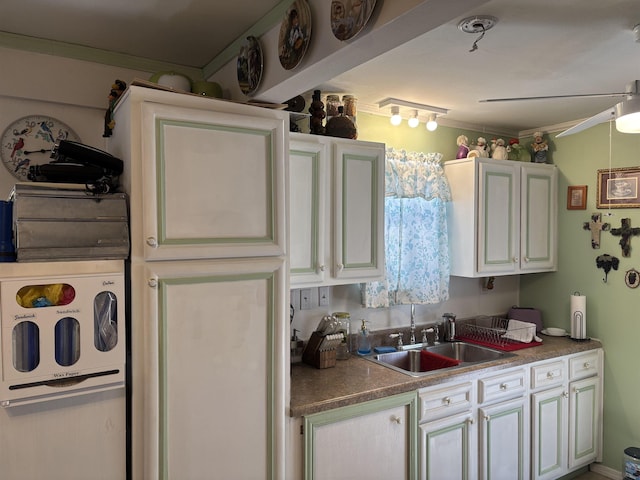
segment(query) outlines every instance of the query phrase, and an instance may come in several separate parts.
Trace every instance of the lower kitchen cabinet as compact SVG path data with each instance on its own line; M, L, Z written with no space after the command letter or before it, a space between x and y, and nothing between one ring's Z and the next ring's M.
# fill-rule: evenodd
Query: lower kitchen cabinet
M529 421L529 399L523 396L516 399L480 408L478 411L479 437L480 446L479 451L479 476L480 480L501 479L529 480L529 438L530 434Z
M472 479L476 478L477 464L477 428L471 410L442 419L420 424L420 478L434 480L449 480Z
M304 418L305 456L304 474L306 480L351 480L355 478L413 480L417 478L417 464L415 456L417 440L417 395L412 392L310 415Z
M532 479L537 480L555 479L592 462L600 460L601 450L602 408L602 376L603 351L599 349L542 363L532 366L532 438Z
M421 479L437 480L476 479L477 465L477 427L473 410L475 404L476 390L475 382L468 381L464 382L451 382L419 390L420 410L420 433L419 458Z
M457 378L412 392L310 415L304 418L304 471L306 480L375 479L468 480L553 480L601 459L603 350L595 349L524 365L485 373L478 372L475 378ZM293 423L292 433L299 426Z

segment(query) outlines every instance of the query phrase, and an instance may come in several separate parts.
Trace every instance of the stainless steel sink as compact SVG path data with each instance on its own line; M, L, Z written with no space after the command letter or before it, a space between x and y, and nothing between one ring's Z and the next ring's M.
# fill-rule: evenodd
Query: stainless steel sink
M370 355L364 358L410 376L419 377L446 370L452 370L473 364L482 363L514 356L514 354L500 351L477 345L463 342L452 342L434 345L424 348L406 349L402 351ZM422 350L447 358L434 361L425 363L421 355ZM450 359L460 363L449 362L445 359Z

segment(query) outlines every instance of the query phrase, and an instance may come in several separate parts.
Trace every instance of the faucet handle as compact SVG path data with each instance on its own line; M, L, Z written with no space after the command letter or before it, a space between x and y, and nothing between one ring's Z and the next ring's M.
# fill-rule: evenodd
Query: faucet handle
M399 348L403 346L403 342L402 337L403 339L403 333L401 332L397 332L399 333L391 334L388 336L391 338L396 338L398 339L397 343L397 347Z

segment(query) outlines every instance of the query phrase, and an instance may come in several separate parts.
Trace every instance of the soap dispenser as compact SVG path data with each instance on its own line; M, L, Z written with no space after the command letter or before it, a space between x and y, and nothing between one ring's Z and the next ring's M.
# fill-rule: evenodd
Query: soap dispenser
M371 353L371 344L370 333L366 325L366 321L363 319L360 321L362 322L358 336L357 345L357 353L360 355L367 355Z

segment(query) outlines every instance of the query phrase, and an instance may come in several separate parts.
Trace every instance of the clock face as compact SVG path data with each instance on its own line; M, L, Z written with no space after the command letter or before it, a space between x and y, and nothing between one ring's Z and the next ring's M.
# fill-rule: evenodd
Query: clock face
M48 164L51 160L51 151L55 143L62 140L80 141L79 137L68 125L52 117L41 115L31 115L19 119L11 123L2 134L0 156L3 164L14 177L21 181L28 181L29 166Z

